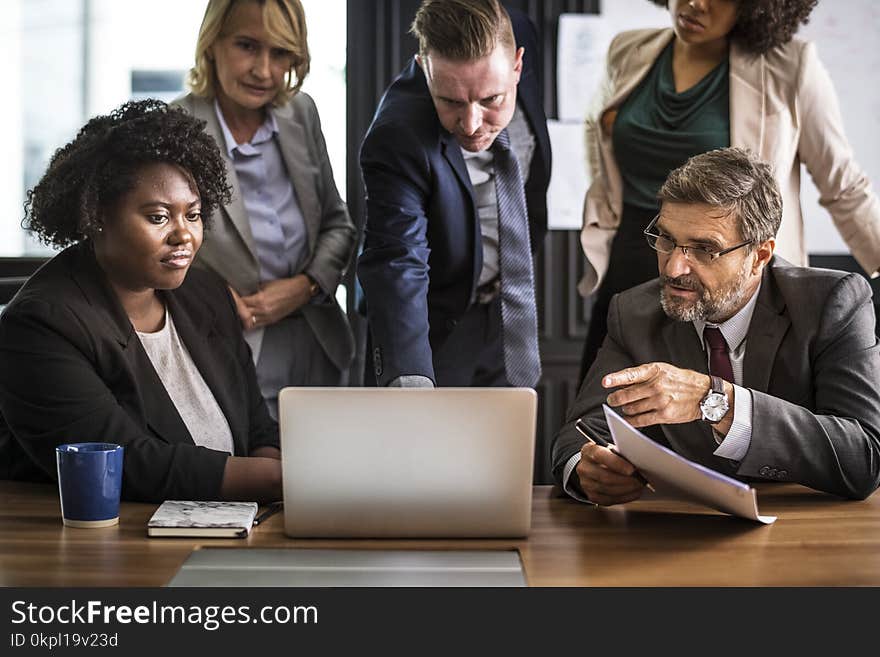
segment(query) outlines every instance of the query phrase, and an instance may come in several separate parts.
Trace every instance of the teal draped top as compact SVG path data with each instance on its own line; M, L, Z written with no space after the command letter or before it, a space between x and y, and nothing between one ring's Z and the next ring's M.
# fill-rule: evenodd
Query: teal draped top
M691 156L730 145L729 94L729 63L726 58L695 85L680 93L676 92L672 67L673 41L663 51L645 78L629 96L620 108L614 123L612 136L615 158L622 176L624 204L653 209L658 206L656 196L669 172L683 164Z

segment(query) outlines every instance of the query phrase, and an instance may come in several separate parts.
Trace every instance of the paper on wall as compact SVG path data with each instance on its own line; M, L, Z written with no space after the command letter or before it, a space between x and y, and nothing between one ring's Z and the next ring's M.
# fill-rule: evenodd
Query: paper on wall
M604 74L607 49L613 36L612 28L607 20L599 15L577 14L562 14L559 18L557 53L557 112L559 120L582 122L586 116L594 94L599 90Z
M599 90L605 71L607 50L614 36L620 32L637 28L670 27L671 20L668 10L645 0L604 0L601 4L601 14L562 14L559 19L557 50L557 84L558 118L563 121L583 121L589 109L596 110L592 100Z
M583 122L562 122L548 119L547 124L553 156L553 163L547 197L548 211L548 228L559 230L580 230L582 226L582 211L585 195L590 182L587 161Z

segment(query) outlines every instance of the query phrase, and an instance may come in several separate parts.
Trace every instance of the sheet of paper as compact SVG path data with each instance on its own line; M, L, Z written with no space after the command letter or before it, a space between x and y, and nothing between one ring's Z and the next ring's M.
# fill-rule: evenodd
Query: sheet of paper
M588 110L592 107L594 95L598 92L604 74L607 51L613 37L621 31L650 27L670 27L671 20L668 10L644 0L608 0L601 3L601 14L562 14L559 19L557 49L557 84L558 118L563 121L583 121Z
M582 226L582 211L585 195L590 182L586 156L586 149L583 122L563 122L549 119L547 123L553 157L553 164L547 198L548 210L548 228L552 230L580 230Z
M723 512L767 524L773 523L777 517L759 515L755 490L748 485L684 458L673 451L658 444L634 428L610 407L603 405L605 417L618 452L632 463L658 491L677 494Z
M599 15L577 14L562 14L559 18L557 57L557 112L560 120L582 122L586 116L594 94L598 91L604 74L607 49L613 36L612 28L606 19ZM556 166L554 150L554 171Z

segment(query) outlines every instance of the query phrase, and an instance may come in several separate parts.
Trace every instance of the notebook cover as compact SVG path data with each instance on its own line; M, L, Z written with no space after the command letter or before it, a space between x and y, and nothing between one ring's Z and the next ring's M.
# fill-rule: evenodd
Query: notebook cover
M254 502L188 501L168 500L163 502L148 522L148 536L189 536L244 537L249 534L259 506Z

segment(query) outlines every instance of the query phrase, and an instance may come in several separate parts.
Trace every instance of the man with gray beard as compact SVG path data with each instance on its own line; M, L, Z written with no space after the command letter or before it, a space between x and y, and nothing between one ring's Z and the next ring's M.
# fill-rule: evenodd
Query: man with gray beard
M552 446L553 477L573 498L606 506L638 499L645 490L632 465L609 449L585 440L573 425L580 417L593 435L610 438L601 405L609 404L654 440L693 461L739 479L793 482L844 497L864 499L880 485L880 350L874 332L875 320L870 287L861 275L793 266L772 254L782 214L781 198L770 167L741 149L728 148L697 155L670 174L659 193L661 211L644 231L649 244L657 251L659 278L613 297L608 314L608 334Z

